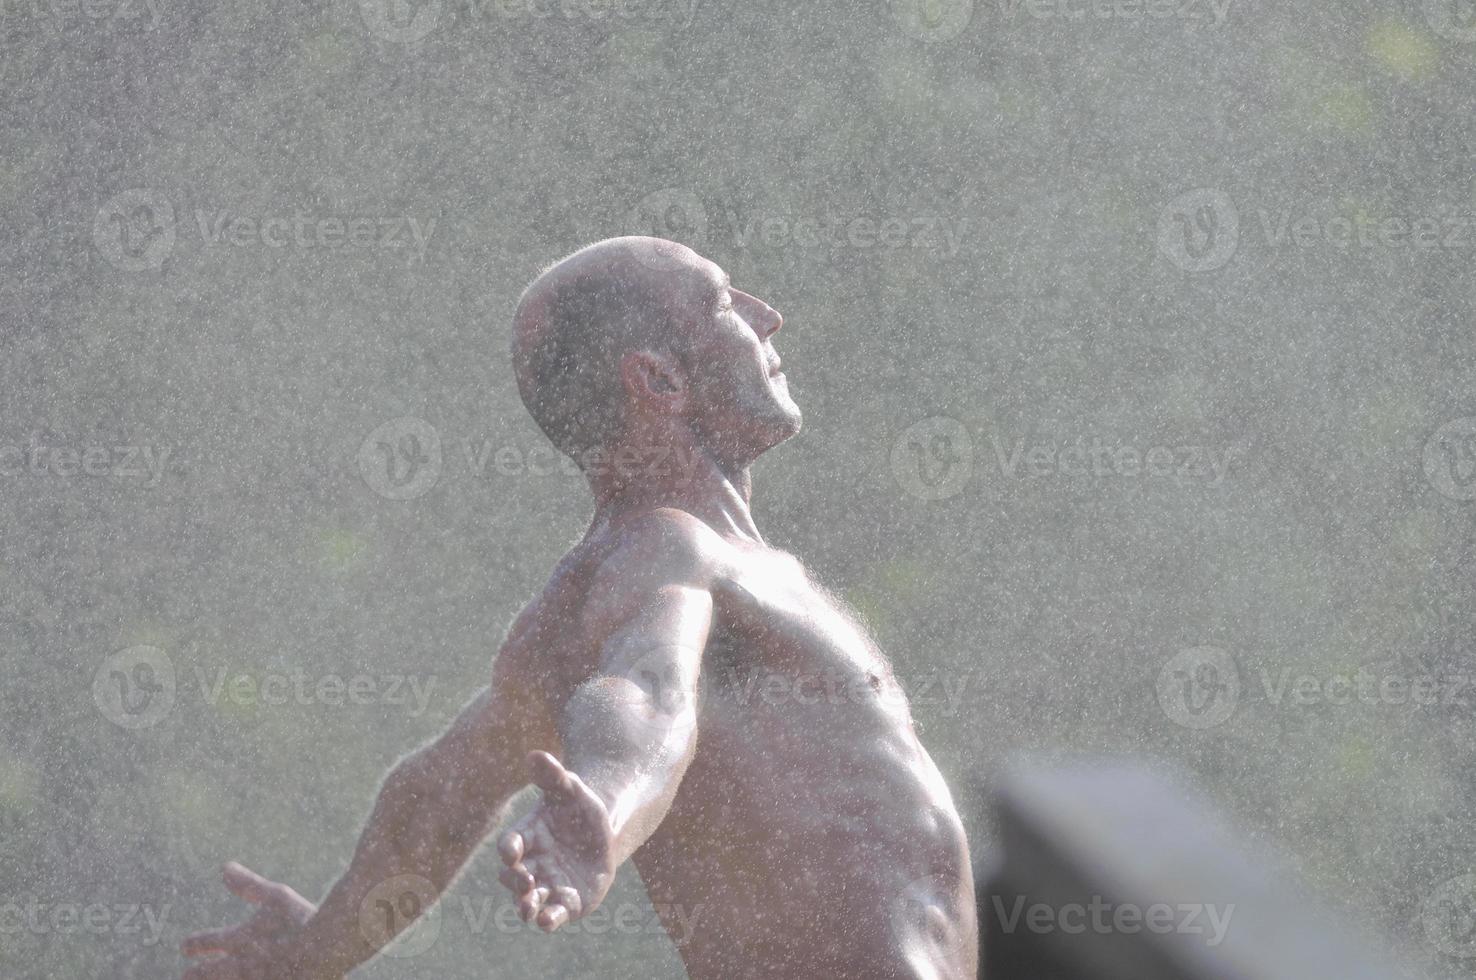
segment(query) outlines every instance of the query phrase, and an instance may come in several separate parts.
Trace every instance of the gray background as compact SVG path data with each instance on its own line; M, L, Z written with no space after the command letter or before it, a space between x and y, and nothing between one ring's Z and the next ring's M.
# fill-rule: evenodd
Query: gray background
M659 233L688 242L786 315L777 343L807 426L756 468L758 522L860 609L893 661L983 859L991 837L984 801L1012 753L1134 752L1188 770L1264 854L1278 848L1317 892L1434 975L1473 976L1476 840L1473 830L1472 545L1476 519L1476 364L1471 345L1475 11L1443 2L1050 3L650 0L611 4L470 0L185 5L176 0L0 0L4 138L0 143L0 502L0 663L0 907L41 906L40 929L0 908L0 974L10 977L175 976L179 938L242 914L214 870L233 857L318 899L347 860L380 778L397 756L438 731L483 680L502 630L584 526L583 482L552 464L513 387L505 346L515 296L543 264L607 234ZM644 919L618 935L530 936L479 916L503 901L486 854L451 895L428 949L366 968L367 977L601 973L615 978L681 975L672 945ZM1327 691L1361 668L1380 681L1430 682L1443 703L1409 704L1396 687L1345 704L1299 703L1289 689ZM96 930L55 927L59 907L109 909ZM288 677L286 704L217 682ZM359 682L362 704L334 703L332 678ZM373 222L357 242L323 242L354 218ZM642 904L639 882L626 872L611 902ZM162 926L152 931L116 907L150 910Z

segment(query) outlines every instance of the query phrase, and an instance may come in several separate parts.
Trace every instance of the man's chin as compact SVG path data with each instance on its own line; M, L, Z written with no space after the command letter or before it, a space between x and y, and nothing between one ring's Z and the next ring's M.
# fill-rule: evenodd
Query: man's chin
M774 391L771 397L749 403L741 435L736 431L731 432L741 442L749 446L744 454L752 459L795 436L801 430L803 418L801 410L787 392Z
M775 418L769 429L771 434L769 444L765 449L770 449L792 438L802 430L803 416L801 410L791 400L782 415Z
M791 419L791 425L781 441L786 440L795 436L801 431L803 424L803 416L801 410L795 405Z

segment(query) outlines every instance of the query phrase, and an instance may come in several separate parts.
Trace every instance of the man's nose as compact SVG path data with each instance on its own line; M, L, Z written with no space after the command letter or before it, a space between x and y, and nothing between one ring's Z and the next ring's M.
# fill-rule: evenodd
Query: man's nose
M745 296L751 308L749 319L762 340L766 340L778 331L783 326L783 317L779 312L758 298L750 296Z

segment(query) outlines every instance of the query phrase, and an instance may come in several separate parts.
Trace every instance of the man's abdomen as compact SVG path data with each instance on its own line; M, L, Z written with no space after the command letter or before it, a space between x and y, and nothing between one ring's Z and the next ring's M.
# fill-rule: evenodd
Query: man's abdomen
M775 685L766 699L751 690L745 699L728 689L705 688L696 755L666 820L635 859L655 902L681 906L689 926L682 954L693 976L975 976L977 929L967 844L947 787L912 732L906 709L856 691L819 697L793 689L785 700Z

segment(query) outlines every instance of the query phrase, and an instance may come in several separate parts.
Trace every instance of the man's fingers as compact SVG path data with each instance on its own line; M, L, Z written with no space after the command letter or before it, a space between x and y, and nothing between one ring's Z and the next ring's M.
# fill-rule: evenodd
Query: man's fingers
M539 912L537 918L537 924L544 932L552 932L564 924L569 920L569 912L563 905L556 903L549 903Z
M242 899L255 904L263 904L271 899L277 885L236 862L229 862L222 868L222 878L228 889Z
M532 920L543 907L549 897L550 891L547 887L536 887L522 896L518 904L518 911L521 919L526 922Z
M582 908L582 899L575 888L567 886L559 886L554 888L552 898L553 902L564 908L567 912L569 918L576 918L580 915Z
M528 754L528 764L533 783L545 792L562 796L571 792L573 787L568 772L556 758L547 752L533 751Z
M533 888L534 880L533 875L525 869L510 867L505 867L499 873L499 881L516 896L520 896Z
M504 863L510 867L516 864L521 860L524 853L524 842L521 834L516 831L509 831L500 838L498 845L498 851Z
M183 940L180 947L182 954L188 957L195 957L215 953L229 952L237 938L238 926L217 929L206 930L192 934Z

